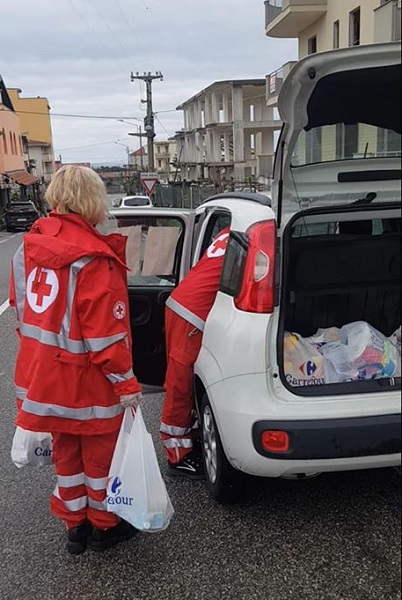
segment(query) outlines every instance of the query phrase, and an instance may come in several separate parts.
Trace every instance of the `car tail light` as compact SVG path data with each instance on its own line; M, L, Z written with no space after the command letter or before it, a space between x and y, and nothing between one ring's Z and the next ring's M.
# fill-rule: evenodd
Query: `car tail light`
M240 291L235 299L235 306L240 310L248 312L261 313L272 313L274 308L275 296L275 272L276 250L276 239L277 233L275 220L261 222L252 226L247 232L249 240L246 262L244 269L243 279Z
M290 438L288 433L284 431L271 430L267 430L262 432L261 438L261 442L263 447L266 451L271 452L283 453L288 451L290 447Z

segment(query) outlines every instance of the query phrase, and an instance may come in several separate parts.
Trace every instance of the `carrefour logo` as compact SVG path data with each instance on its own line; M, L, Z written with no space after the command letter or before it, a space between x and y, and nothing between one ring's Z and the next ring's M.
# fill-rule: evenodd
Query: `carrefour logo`
M312 361L307 361L306 363L302 364L299 368L302 373L307 376L313 376L317 369L317 365Z
M107 503L110 505L124 505L131 506L134 498L121 495L121 489L122 483L121 479L117 476L112 481L109 488L110 490L110 494L107 498Z

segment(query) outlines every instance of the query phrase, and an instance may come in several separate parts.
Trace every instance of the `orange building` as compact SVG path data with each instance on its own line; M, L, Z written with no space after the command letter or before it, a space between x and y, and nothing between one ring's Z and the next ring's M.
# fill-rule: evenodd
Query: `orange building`
M8 88L7 90L14 109L20 118L21 130L22 134L26 136L27 148L27 152L29 156L30 172L34 174L42 181L47 184L50 182L55 170L53 144L49 102L47 98L39 96L35 97L25 97L21 96L22 90L18 88Z
M0 223L4 209L11 199L13 189L20 195L25 196L27 187L37 182L37 178L26 171L24 161L24 151L20 125L20 120L16 112L3 80L0 75Z

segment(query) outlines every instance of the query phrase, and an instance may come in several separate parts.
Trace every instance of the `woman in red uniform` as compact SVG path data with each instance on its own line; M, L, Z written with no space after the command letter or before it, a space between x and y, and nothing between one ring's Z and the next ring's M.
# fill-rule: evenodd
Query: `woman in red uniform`
M37 220L13 258L10 291L10 302L16 312L20 342L15 369L15 381L18 409L16 424L28 431L49 431L53 437L53 458L57 475L57 484L51 499L51 509L54 515L64 521L68 530L67 549L74 554L82 553L88 544L93 550L100 551L132 536L135 529L105 509L106 489L108 472L125 406L136 407L141 397L141 388L133 372L125 260L125 238L118 234L103 237L94 227L105 219L107 208L105 187L99 176L90 168L67 166L57 172L46 193L46 199L53 210L48 217Z

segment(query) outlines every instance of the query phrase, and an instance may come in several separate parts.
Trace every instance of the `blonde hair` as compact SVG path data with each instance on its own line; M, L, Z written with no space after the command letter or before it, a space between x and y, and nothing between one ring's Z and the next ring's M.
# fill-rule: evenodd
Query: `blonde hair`
M107 213L107 195L105 186L102 180L97 173L90 168L81 166L67 165L58 170L52 180L45 194L45 198L49 204L51 208L62 214L71 213L80 215L94 225L98 225L105 221Z

